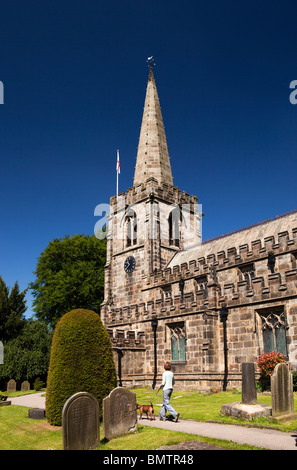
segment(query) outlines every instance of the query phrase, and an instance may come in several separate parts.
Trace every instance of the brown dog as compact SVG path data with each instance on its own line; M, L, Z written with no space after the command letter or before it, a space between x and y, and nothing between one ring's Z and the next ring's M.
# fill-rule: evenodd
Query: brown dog
M150 416L151 421L152 420L155 419L154 408L152 403L150 401L150 405L141 405L137 404L137 409L139 409L140 419L142 419L142 413L144 413L148 416L147 417L148 420Z

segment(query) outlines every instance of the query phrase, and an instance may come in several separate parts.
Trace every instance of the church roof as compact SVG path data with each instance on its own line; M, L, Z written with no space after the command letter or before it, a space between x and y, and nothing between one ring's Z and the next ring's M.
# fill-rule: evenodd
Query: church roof
M157 89L152 66L151 64L148 80L142 121L134 177L134 186L145 182L151 177L156 178L159 184L165 183L171 186L173 185L173 181L165 131Z
M261 222L213 239L207 240L200 245L194 246L186 250L181 250L174 255L168 265L169 268L178 265L212 255L218 256L217 254L224 251L227 257L228 250L232 248L239 249L240 246L248 245L251 251L252 242L260 240L263 247L264 243L264 240L269 237L274 237L274 242L278 243L279 239L279 235L288 232L289 238L293 238L293 228L296 235L297 231L297 210L295 210L290 212L269 220Z

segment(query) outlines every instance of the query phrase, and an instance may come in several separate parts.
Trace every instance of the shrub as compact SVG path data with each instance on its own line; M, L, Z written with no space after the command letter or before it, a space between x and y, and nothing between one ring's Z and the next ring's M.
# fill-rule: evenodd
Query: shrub
M62 417L62 409L67 399L75 393L83 391L93 394L99 401L100 412L102 417L102 399L106 397L116 385L117 381L110 340L98 314L92 311L83 309L76 309L65 314L59 321L56 326L53 337L47 383L46 402L46 414L48 422L53 425L61 425Z
M37 377L34 382L33 387L34 390L36 391L40 391L44 386L45 385L43 381L38 377Z
M262 377L272 376L275 366L279 363L285 363L286 361L285 356L281 353L271 352L269 353L265 353L260 356L257 361L257 365L260 373Z

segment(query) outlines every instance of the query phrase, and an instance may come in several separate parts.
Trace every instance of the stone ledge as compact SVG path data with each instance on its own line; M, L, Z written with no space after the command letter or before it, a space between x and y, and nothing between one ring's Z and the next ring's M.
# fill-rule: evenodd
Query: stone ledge
M254 403L256 404L246 404L239 402L235 402L233 403L229 403L221 406L221 413L226 415L244 419L251 420L255 418L266 416L270 416L271 414L272 407L268 405L264 404Z
M292 414L288 414L277 416L271 416L269 417L269 421L273 423L278 423L295 420L297 419L297 413L290 413Z

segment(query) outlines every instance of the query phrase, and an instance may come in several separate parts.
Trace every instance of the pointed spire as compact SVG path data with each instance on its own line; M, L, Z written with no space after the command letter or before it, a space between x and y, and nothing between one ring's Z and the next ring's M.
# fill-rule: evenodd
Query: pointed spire
M134 186L140 183L145 183L151 177L157 178L159 184L164 183L173 186L173 181L170 160L160 104L153 71L153 58L149 58L149 74L146 93L143 115L139 141L135 170L134 181Z

